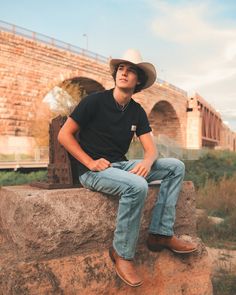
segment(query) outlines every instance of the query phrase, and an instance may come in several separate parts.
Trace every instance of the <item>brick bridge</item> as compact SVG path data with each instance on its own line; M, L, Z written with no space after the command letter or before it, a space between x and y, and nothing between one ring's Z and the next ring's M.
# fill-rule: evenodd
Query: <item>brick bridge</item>
M0 62L1 66L0 79L0 153L5 153L14 147L25 152L35 146L34 135L32 129L32 124L37 116L46 112L42 101L46 94L56 86L62 86L65 82L82 86L88 93L99 90L112 88L114 84L109 72L108 59L104 57L60 41L48 37L4 22L0 22ZM182 148L197 149L204 147L227 149L236 151L236 133L232 132L222 121L220 114L198 94L188 97L186 92L162 80L157 80L152 87L135 95L134 98L145 108L151 123L154 135L160 139L169 138Z

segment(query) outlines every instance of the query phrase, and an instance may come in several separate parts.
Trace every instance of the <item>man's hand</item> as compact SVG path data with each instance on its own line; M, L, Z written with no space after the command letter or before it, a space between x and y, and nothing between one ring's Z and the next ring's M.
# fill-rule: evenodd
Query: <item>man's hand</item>
M143 177L145 178L148 174L151 168L152 164L153 163L149 163L151 162L149 161L144 160L142 161L136 165L133 169L128 172L130 172Z
M88 168L92 171L102 171L106 169L111 166L111 163L105 159L103 158L99 158L101 159L93 160L88 164Z

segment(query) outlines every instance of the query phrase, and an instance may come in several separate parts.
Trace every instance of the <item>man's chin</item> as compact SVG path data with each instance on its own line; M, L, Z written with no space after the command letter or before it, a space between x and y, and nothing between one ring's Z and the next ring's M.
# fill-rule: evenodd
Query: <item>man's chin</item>
M127 93L131 93L132 92L133 93L134 92L134 88L125 86L121 85L123 86L118 86L118 88L122 91Z

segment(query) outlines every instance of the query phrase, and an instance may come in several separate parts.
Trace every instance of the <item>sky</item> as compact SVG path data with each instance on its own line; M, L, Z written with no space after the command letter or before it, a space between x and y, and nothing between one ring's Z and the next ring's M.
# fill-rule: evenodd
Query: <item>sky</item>
M110 0L71 0L67 2L58 0L20 0L0 0L0 20L22 27L89 50L107 57L120 58L129 47L140 51L144 61L153 63L157 70L158 77L186 91L190 95L197 92L215 108L221 115L223 120L232 130L236 131L236 0L230 0Z

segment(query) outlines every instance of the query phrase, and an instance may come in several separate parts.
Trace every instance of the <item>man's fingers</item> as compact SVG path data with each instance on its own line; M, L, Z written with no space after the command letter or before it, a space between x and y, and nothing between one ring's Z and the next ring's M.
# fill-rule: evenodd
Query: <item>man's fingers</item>
M99 158L101 159L94 160L92 169L90 170L95 171L102 171L106 169L111 166L111 163L105 159L103 158Z
M100 167L105 169L109 167L111 164L110 162L105 159L102 158L100 159L99 160Z
M132 173L140 176L145 177L147 176L148 172L146 168L147 167L145 167L141 165L139 165L135 166L132 170L129 171Z

